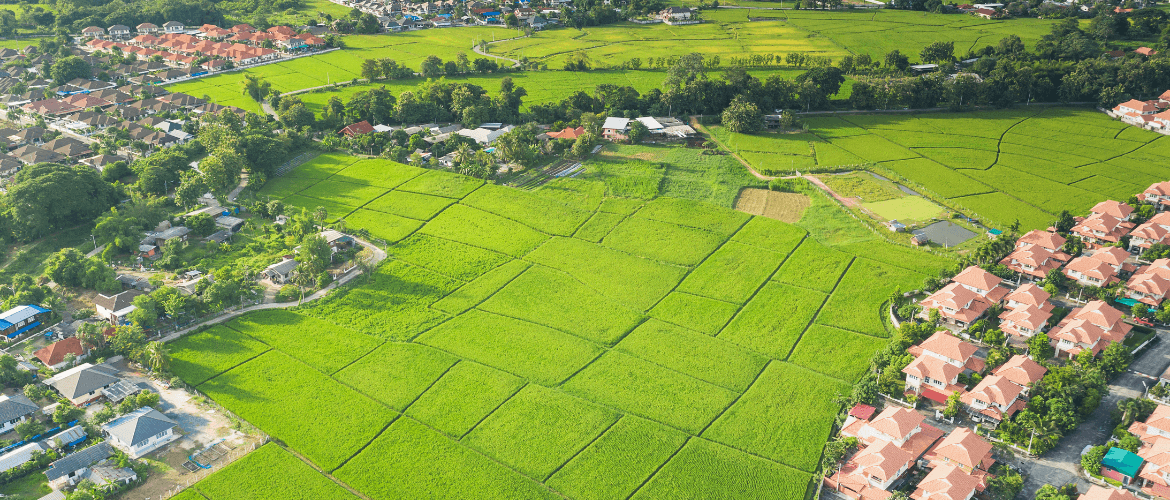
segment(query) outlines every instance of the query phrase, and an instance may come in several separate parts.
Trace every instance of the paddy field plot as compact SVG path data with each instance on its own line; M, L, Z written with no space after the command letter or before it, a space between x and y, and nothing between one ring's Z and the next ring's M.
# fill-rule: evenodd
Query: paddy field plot
M1004 229L1018 219L1023 230L1047 227L1063 209L1080 214L1104 199L1126 199L1152 183L1170 178L1170 172L1154 160L1170 143L1164 136L1133 128L1093 110L1055 107L944 114L865 114L813 119L808 134L816 147L823 143L836 147L864 161L868 168L952 208L957 208L992 227ZM863 207L885 219L925 221L944 210L925 199L902 198L881 200L882 193L870 190L857 196L867 202ZM734 138L737 144L763 144L781 141L773 134ZM815 168L838 168L851 159L834 159L818 154ZM766 168L767 162L747 154L746 161ZM855 14L841 14L842 19L859 19ZM874 18L900 13L880 12ZM850 187L838 181L839 187L848 192ZM786 152L786 147L778 144L773 149Z
M384 243L388 258L369 276L292 310L249 314L176 343L176 371L210 397L277 439L289 450L367 498L568 499L799 498L806 492L839 407L833 403L886 341L882 306L895 287L921 282L925 274L857 256L863 252L898 261L902 248L874 242L852 252L820 243L799 226L735 211L727 204L656 195L645 198L612 197L605 176L560 180L547 190L517 191L439 171L382 163L351 170L362 163L324 156L298 177L312 184L275 183L284 196L361 204L345 216L349 228L371 231L404 220L420 226L408 236ZM669 148L616 149L623 154L680 155ZM678 179L735 179L716 168L701 178L694 169ZM910 266L928 269L941 263L907 258ZM689 192L699 200L723 199L696 188Z

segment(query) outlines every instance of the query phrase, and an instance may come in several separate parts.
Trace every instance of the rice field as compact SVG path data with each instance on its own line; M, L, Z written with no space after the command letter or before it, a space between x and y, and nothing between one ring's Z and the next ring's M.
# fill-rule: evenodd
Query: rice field
M820 243L798 226L691 199L657 196L648 200L607 196L603 179L568 179L526 192L484 184L452 174L392 164L365 165L340 155L322 156L288 175L260 192L356 207L340 215L351 227L375 231L402 218L422 227L386 246L389 257L369 278L291 310L249 314L176 343L176 370L197 388L267 433L309 463L275 462L264 470L316 468L367 498L571 499L800 498L807 491L838 408L832 399L860 375L886 336L881 307L893 287L921 281L923 274ZM310 483L299 471L269 486L275 492ZM231 493L222 481L195 485L203 495ZM939 263L907 257L908 266L926 269ZM892 245L888 252L868 252L894 261L904 256ZM238 498L259 498L249 489L241 489Z
M1063 209L1080 214L1104 199L1126 199L1152 183L1170 178L1170 168L1163 167L1156 158L1170 147L1170 142L1155 133L1134 128L1090 109L1035 108L951 114L865 114L810 119L808 134L761 134L740 137L715 129L716 136L726 138L723 143L759 169L773 169L792 158L806 158L795 154L806 142L816 150L815 163L801 173L855 164L855 157L868 167L941 203L968 213L991 227L1005 228L1018 219L1024 231L1048 226ZM881 192L859 193L866 209L885 219L926 220L939 215L944 208L919 197L886 198ZM839 159L820 154L824 144L849 154ZM849 193L851 187L842 181L836 187Z

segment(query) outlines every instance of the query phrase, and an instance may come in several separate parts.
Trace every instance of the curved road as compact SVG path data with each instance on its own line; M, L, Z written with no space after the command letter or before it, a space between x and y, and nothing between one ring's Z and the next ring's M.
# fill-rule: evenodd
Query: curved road
M473 45L473 50L476 54L488 57L509 61L513 63L511 67L515 68L520 66L520 61L518 60L496 55L481 51L478 45ZM506 41L519 39L528 37L525 35L506 39L496 40L490 42L486 42L488 45Z
M172 341L202 326L218 324L252 311L271 309L282 309L296 306L302 303L318 299L326 295L335 288L345 284L363 273L359 270L354 270L335 282L316 292L306 297L300 302L266 303L245 307L187 327L165 336L161 341L166 342ZM369 259L371 264L375 266L387 257L386 252L369 242L354 237L355 241L365 248L371 250L373 256Z

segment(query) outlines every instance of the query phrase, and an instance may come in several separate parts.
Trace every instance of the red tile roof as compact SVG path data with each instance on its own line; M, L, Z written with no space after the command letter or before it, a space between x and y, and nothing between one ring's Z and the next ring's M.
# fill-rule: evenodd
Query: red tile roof
M68 354L73 354L78 357L85 353L80 340L76 337L71 337L46 346L35 352L34 356L47 366L52 366L63 362Z

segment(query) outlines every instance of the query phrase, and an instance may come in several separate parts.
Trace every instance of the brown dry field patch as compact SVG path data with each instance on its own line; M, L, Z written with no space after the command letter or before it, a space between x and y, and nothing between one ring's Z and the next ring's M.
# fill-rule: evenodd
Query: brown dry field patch
M749 214L771 218L789 223L797 222L811 203L807 196L797 193L787 193L755 188L746 188L741 191L735 205L735 209Z

